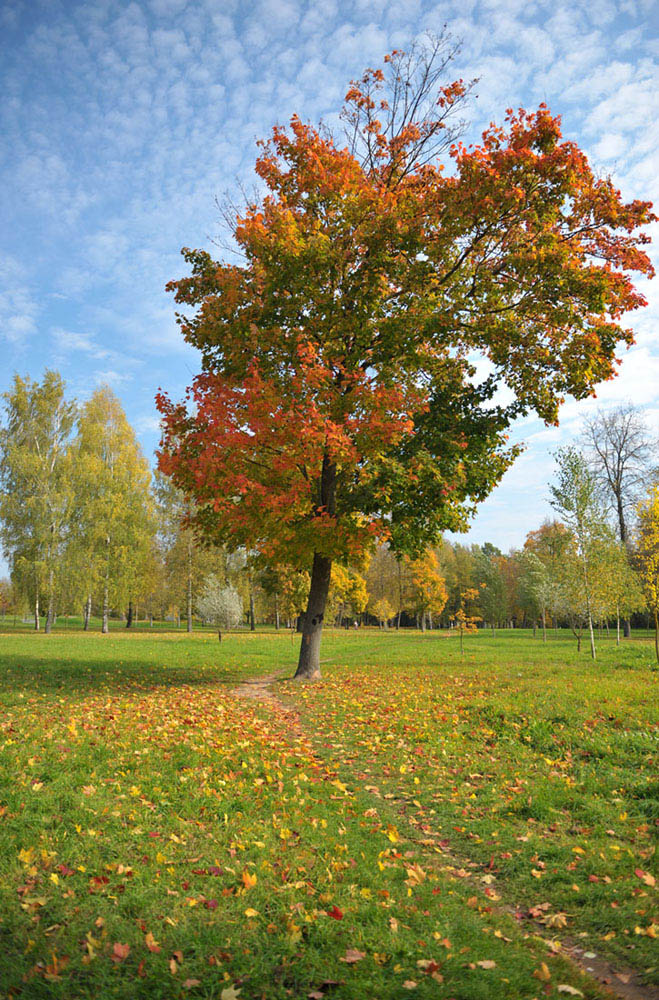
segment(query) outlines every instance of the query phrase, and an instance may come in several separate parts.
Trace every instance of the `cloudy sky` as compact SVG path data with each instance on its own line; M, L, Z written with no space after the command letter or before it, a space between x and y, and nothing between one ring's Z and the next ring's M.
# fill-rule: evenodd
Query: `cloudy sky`
M475 136L509 106L535 107L542 100L563 117L564 134L580 143L599 172L612 175L625 196L658 199L659 75L657 71L659 12L654 0L452 0L138 0L4 0L0 5L0 93L0 345L0 392L8 389L15 371L38 379L46 366L62 371L72 395L82 400L105 381L118 393L149 457L159 438L153 398L159 386L178 398L199 367L197 353L181 341L165 282L184 273L180 246L209 247L222 228L215 200L251 181L257 139L294 114L331 123L349 82L394 47L403 48L426 29L440 31L444 23L463 46L455 62L455 77L480 78L471 114ZM546 502L554 448L578 435L581 419L596 408L630 400L646 408L648 421L659 431L659 278L644 289L651 305L628 319L636 333L636 346L626 353L617 379L601 388L596 401L565 403L560 430L528 418L516 428L515 438L526 442L527 450L477 515L469 539L517 546L550 510Z

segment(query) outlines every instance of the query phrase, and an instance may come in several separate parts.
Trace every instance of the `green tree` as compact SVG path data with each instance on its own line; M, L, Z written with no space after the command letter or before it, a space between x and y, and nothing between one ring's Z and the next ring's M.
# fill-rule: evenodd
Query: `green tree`
M185 608L187 632L192 631L195 602L205 579L214 574L226 579L226 556L223 550L201 544L187 523L191 512L189 498L175 487L168 478L157 471L154 482L159 543L163 562L164 584L168 604L177 608Z
M502 557L499 549L487 542L476 555L475 562L475 580L478 584L479 594L479 605L485 622L489 624L493 635L496 627L507 617L508 609L508 596L500 562Z
M647 498L638 506L638 534L637 557L644 595L649 609L653 617L655 629L655 652L659 664L659 486L655 486Z
M146 571L155 533L154 507L150 492L150 470L118 398L107 385L98 389L82 408L73 449L76 468L76 524L88 550L88 582L90 590L101 591L102 633L108 633L110 608L127 609L129 623L132 615L132 605Z
M601 552L601 543L607 532L604 514L598 502L596 482L589 471L583 456L572 446L557 450L557 483L550 487L552 498L550 502L562 518L572 536L573 546L566 549L566 557L560 566L564 607L575 623L585 622L589 632L591 657L596 658L593 624L598 563ZM577 640L580 647L580 632Z
M64 568L62 557L70 528L73 493L72 470L69 442L76 418L76 405L65 400L65 385L58 372L46 371L41 383L15 375L12 389L4 394L6 420L0 432L0 534L13 579L19 588L28 595L34 608L35 630L39 628L40 604L46 603L46 632L50 632L54 621L58 588Z

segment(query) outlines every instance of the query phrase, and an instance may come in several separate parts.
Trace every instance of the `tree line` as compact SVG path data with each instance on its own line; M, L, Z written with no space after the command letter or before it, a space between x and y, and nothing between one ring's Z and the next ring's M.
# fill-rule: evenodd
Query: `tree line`
M95 615L107 633L111 616L122 620L129 629L137 619L169 618L191 630L196 619L225 627L268 623L277 627L299 627L309 592L310 566L269 562L256 551L203 544L189 524L191 501L162 474L152 472L117 396L105 385L80 405L67 398L65 384L58 372L47 371L40 382L16 376L11 390L4 395L5 418L0 431L0 534L11 577L0 584L0 610L32 615L35 628L50 632L58 614L80 614L86 630ZM573 447L558 450L556 482L550 488L557 517L528 534L523 546L506 554L490 543L469 546L441 540L414 558L379 543L356 565L333 564L326 620L337 625L378 624L383 628L490 627L533 627L546 640L550 625L568 625L580 645L586 635L594 656L596 627L628 631L631 616L643 610L659 615L659 493L652 463L653 441L639 411L628 405L596 416L587 426L578 450Z

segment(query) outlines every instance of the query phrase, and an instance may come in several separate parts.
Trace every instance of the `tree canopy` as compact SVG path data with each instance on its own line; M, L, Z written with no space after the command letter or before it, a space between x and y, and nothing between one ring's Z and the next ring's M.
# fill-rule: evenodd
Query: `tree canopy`
M450 57L450 42L442 38L411 54L395 52L349 88L342 113L351 133L348 145L294 116L288 128L275 127L255 165L267 192L234 217L233 234L242 255L240 263L214 261L205 250L183 250L192 274L169 285L179 303L197 311L178 317L185 339L202 351L203 368L182 404L157 396L165 427L159 465L196 503L190 521L208 538L261 551L270 559L313 570L298 675L317 676L319 643L333 560L353 560L379 537L413 555L444 528L463 528L474 505L488 494L516 456L505 433L513 418L532 409L552 422L566 393L580 399L615 372L615 347L632 342L632 334L619 324L624 312L645 304L628 272L652 273L638 227L654 218L648 202L625 203L609 179L597 179L578 145L562 138L560 122L543 104L534 112L507 110L503 125L491 125L475 147L462 144L457 118L470 89L462 80L444 84L440 78ZM475 358L484 360L490 374L478 382ZM497 402L496 391L509 389L510 403Z

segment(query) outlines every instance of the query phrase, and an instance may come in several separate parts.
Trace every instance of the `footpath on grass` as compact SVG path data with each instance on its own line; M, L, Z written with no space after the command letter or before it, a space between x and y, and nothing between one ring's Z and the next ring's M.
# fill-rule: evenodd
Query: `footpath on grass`
M390 868L402 867L406 873L407 899L402 909L424 919L433 957L416 960L419 978L401 983L412 995L429 977L449 990L454 982L457 996L463 996L470 972L488 972L492 980L484 995L506 995L512 979L504 974L512 962L521 986L532 965L527 987L541 996L619 997L625 1000L659 1000L659 988L647 980L655 968L634 968L617 956L593 950L590 931L581 931L577 918L567 932L568 916L549 901L520 897L519 886L508 887L492 850L487 864L471 858L464 850L464 837L446 835L445 830L452 817L438 808L426 809L420 800L422 779L418 758L425 755L417 746L410 759L405 744L398 740L396 756L385 742L384 755L374 754L368 729L375 720L366 713L360 696L350 699L358 733L334 724L341 714L328 712L335 685L289 684L280 672L245 680L231 692L238 698L249 699L277 717L297 739L305 741L322 766L336 769L338 788L354 802L348 812L364 826L363 818L370 820L373 835L384 833L390 846L378 853L386 907L394 908L388 889ZM397 970L385 950L368 953L353 948L355 963L371 959L381 967L390 966L393 981ZM320 999L344 982L330 981L307 996ZM484 941L494 946L495 958L478 958ZM396 935L405 915L389 919L391 935ZM536 857L536 873L541 879L547 866ZM654 877L641 870L645 885L654 887ZM348 859L355 871L358 880L359 860ZM344 822L347 853L351 844ZM464 827L453 827L454 834L464 834ZM373 803L360 813L360 809L368 799ZM654 931L639 936L654 938ZM482 994L480 983L473 996ZM609 932L609 942L617 936Z

